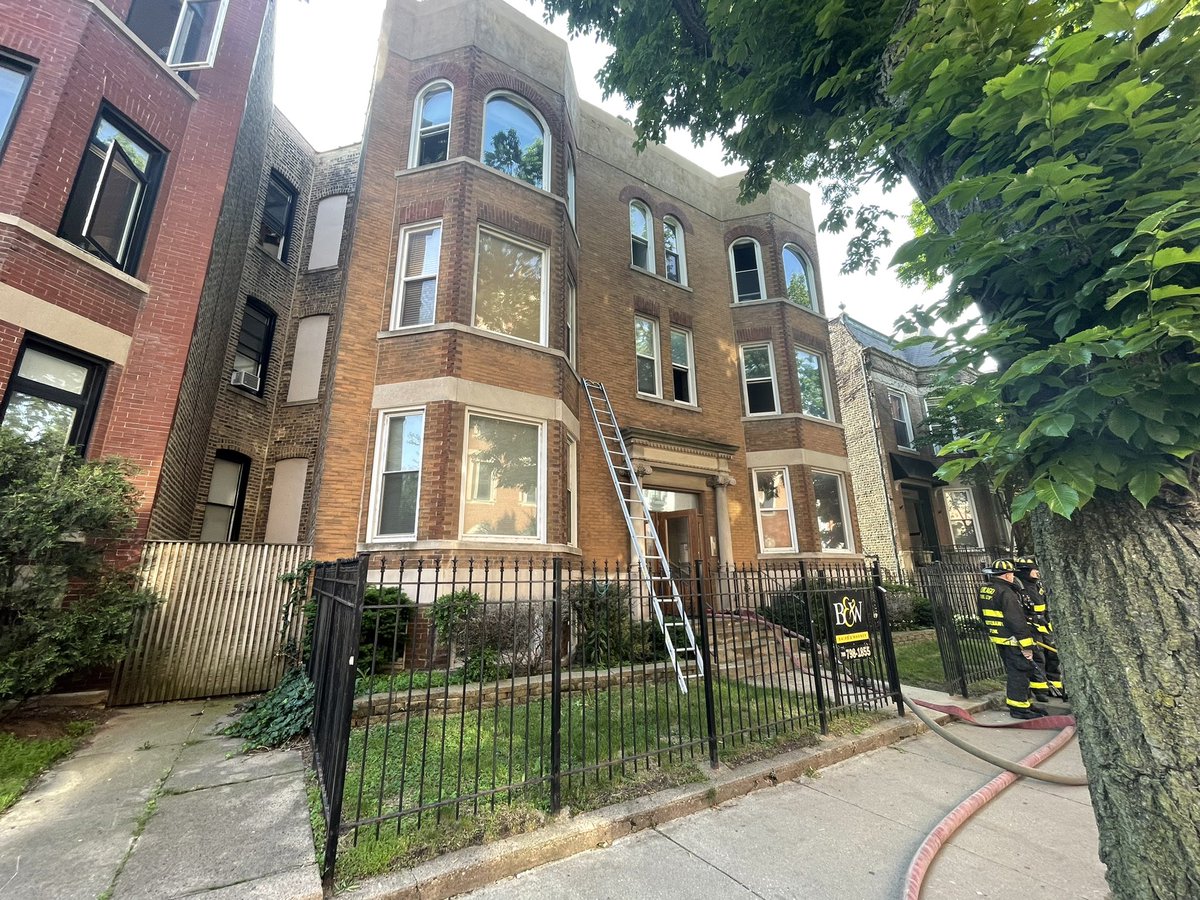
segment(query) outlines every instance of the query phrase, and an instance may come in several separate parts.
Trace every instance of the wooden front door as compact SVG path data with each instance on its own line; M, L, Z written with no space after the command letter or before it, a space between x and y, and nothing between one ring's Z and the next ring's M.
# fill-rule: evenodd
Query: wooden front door
M653 513L652 517L671 567L671 571L688 613L694 613L697 608L696 562L705 560L702 520L698 510L692 509L672 512Z

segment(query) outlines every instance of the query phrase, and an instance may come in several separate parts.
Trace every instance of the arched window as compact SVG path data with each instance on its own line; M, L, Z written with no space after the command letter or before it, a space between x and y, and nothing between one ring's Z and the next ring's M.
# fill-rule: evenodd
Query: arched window
M494 94L487 100L485 109L482 160L486 165L540 188L549 189L550 175L550 143L545 125L532 107L514 94Z
M687 270L683 228L677 220L667 215L663 220L664 244L664 271L667 278L672 281L687 286Z
M653 234L652 216L647 206L642 202L635 200L630 203L629 211L630 225L631 255L632 265L650 272L655 272L652 236Z
M410 167L418 167L447 160L453 97L453 87L448 81L436 81L425 87L418 96L415 106L412 145L410 152Z
M800 248L793 244L785 244L782 254L786 297L797 304L814 311L819 311L819 304L812 267L807 257Z
M761 253L758 242L750 238L742 238L735 241L730 248L730 262L733 281L735 302L742 302L764 299L766 295L764 283Z

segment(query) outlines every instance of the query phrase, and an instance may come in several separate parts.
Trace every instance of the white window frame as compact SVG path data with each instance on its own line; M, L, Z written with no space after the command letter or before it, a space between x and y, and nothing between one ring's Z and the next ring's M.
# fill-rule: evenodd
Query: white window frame
M664 275L667 279L682 286L688 286L688 281L685 238L682 224L674 216L663 216ZM668 226L672 228L674 232L677 246L679 280L670 279L666 263L667 257L667 244L666 239Z
M772 342L756 342L739 345L739 351L740 379L742 387L744 408L746 417L759 417L776 416L780 414L780 401L777 378L777 373L774 361L773 346ZM773 411L767 412L750 412L748 381L746 376L745 353L746 349L756 349L762 347L767 348L771 373L770 378L773 393L774 407Z
M549 266L549 256L547 248L533 243L501 230L480 225L477 230L474 267L472 283L471 327L485 334L496 334L503 338L548 347L548 315L550 275ZM505 335L477 325L478 279L481 240L484 233L540 254L542 261L539 335L539 339L536 343L514 335Z
M902 449L913 450L915 437L907 395L901 391L889 389L887 393L888 399L889 420L892 424L894 434L896 420L892 413L891 402L894 397L901 400L900 407L903 413L903 420L906 426L908 434L908 443L901 443L897 438L897 446Z
M573 366L577 366L577 288L574 280L568 277L566 284L566 307L565 311L566 319L565 351L568 363Z
M734 239L730 244L727 252L733 295L733 303L740 303L755 302L755 300L741 300L738 293L737 276L734 260L734 249L737 245L748 242L754 247L760 296L758 300L767 300L767 295L761 247L757 240L747 236L742 236Z
M222 34L229 0L221 0L206 59L188 63L176 63L171 61L176 53L185 19L187 15L191 0L183 0L169 50L165 61L168 67L177 71L182 71L205 68L211 68L214 64L215 58Z
M827 360L824 354L816 350L802 346L795 346L794 351L794 356L803 353L807 354L817 359L824 400L827 412L827 416L821 416L808 412L804 408L804 394L800 388L798 359L794 359L796 370L796 377L800 408L803 415L824 421L835 421L833 400L828 375L829 370Z
M646 245L646 266L641 266L636 263L633 253L633 240L643 241L642 235L634 235L631 215L629 231L631 267L638 270L655 274L655 250L654 217L648 205L640 200L635 199L630 201L629 208L631 212L636 207L644 213L646 224L646 234L644 238Z
M578 547L578 510L579 506L578 489L578 443L574 437L567 435L566 439L567 449L567 466L566 477L567 487L570 497L568 513L568 531L567 540L568 546Z
M814 269L811 259L805 251L795 243L785 243L781 251L781 263L784 282L784 296L798 306L789 296L786 272L786 254L789 250L793 252L799 257L805 273L807 285L813 304L811 308L807 307L810 311L820 313L823 309L821 299L817 289Z
M688 360L687 364L688 378L688 387L690 399L683 402L673 395L673 401L681 405L693 407L699 406L696 389L694 342L692 330L678 326L671 326L670 331L672 338L678 332L686 337ZM672 340L670 345L671 355L672 382L674 390L674 373L675 365Z
M368 518L368 542L384 542L416 540L419 527L421 494L423 478L425 424L429 420L426 407L418 407L388 409L379 411L378 416L374 457L372 467L371 491ZM389 419L400 416L418 415L423 416L422 433L422 465L417 471L418 475L413 534L379 534L379 524L382 507L383 467L386 456L386 441Z
M568 146L567 153L566 176L566 202L569 218L573 227L577 227L576 216L576 197L577 183L574 150Z
M814 468L809 471L810 486L813 490L814 508L813 507L814 526L817 525L815 510L815 486L811 484L812 478L818 475L831 476L835 478L838 486L840 508L847 540L847 548L840 550L821 547L819 552L833 554L851 554L856 552L855 536L851 519L845 480L845 473ZM818 526L818 543L820 538Z
M661 354L661 336L659 322L652 317L641 315L635 315L635 339L634 343L635 355L635 389L638 396L645 397L662 398ZM642 359L649 359L638 353L637 344L638 321L648 322L652 327L655 370L655 393L648 393L642 390L639 378L637 362Z
M791 490L789 469L785 466L754 469L751 470L751 490L755 511L756 526L758 531L758 543L760 550L763 554L769 554L794 553L798 552L798 543L795 519L795 513ZM759 501L757 483L758 473L777 473L782 471L785 494L787 501L787 512L791 541L788 547L766 548L761 515L763 510Z
M434 306L430 322L407 326L402 325L403 313L404 289L409 281L429 279L428 275L407 276L405 269L408 255L409 241L412 234L437 228L444 233L443 220L439 219L405 226L401 232L398 244L398 252L393 290L392 308L390 326L392 330L427 326L436 322L437 308L437 292L440 285L440 262L443 237L439 236L439 248L437 269L433 277L435 285L434 292Z
M969 486L959 485L960 486L951 485L941 490L943 506L946 514L948 528L951 523L951 512L947 494L954 492L966 493L972 519L972 524L975 535L976 544L972 547L955 543L955 547L961 546L965 549L980 549L984 547L977 506L974 497L974 492ZM952 542L954 538L953 532L951 538Z
M541 127L543 140L543 162L542 183L540 187L516 178L520 182L538 190L551 191L552 161L553 153L551 132L544 117L530 101L518 94L505 90L492 91L485 97L483 105L481 146L479 160L483 162L483 155L489 148L489 136L487 132L487 107L493 99L503 98L524 109L532 115Z
M454 86L448 79L437 79L425 85L418 94L414 106L413 121L411 130L410 149L408 168L419 168L420 147L423 134L421 122L424 103L430 94L443 87L449 89L451 97L450 117L446 124L447 161L450 157L449 150L453 124Z
M463 448L461 457L459 519L459 539L465 541L538 544L546 542L547 478L547 420L520 416L481 408L468 407L464 412ZM538 473L537 532L536 536L492 535L468 534L463 529L467 499L469 457L470 421L472 416L476 416L521 424L537 425L538 431Z

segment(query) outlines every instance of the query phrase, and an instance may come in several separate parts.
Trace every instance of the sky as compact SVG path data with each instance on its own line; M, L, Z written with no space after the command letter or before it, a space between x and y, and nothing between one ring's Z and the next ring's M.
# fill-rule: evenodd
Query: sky
M318 151L358 142L361 136L376 55L379 28L385 0L280 0L278 8L275 84L275 103ZM851 316L883 332L892 333L894 320L914 305L925 305L936 299L936 293L901 285L883 264L876 275L840 273L848 236L818 231L817 242L826 313L835 316L843 303ZM594 78L609 50L588 37L568 40L579 96L613 114L630 116L621 98L605 100ZM914 195L906 184L885 195L878 186L866 186L861 198L897 213L900 218L890 227L897 246L911 235L903 219L908 213ZM736 171L738 167L723 163L719 145L693 146L685 133L671 135L666 145L717 174ZM523 0L506 0L532 19L542 23L542 6ZM818 189L809 188L815 221L820 222L825 213ZM565 20L548 26L566 40ZM884 263L891 253L884 250Z

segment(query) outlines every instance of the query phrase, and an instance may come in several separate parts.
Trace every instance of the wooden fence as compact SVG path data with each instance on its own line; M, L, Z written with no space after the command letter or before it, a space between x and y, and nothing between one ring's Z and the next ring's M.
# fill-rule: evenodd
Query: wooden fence
M143 583L162 600L135 625L128 654L115 673L109 699L112 706L258 692L273 688L283 673L281 617L291 589L278 578L312 556L308 545L148 541L144 545L141 567Z

